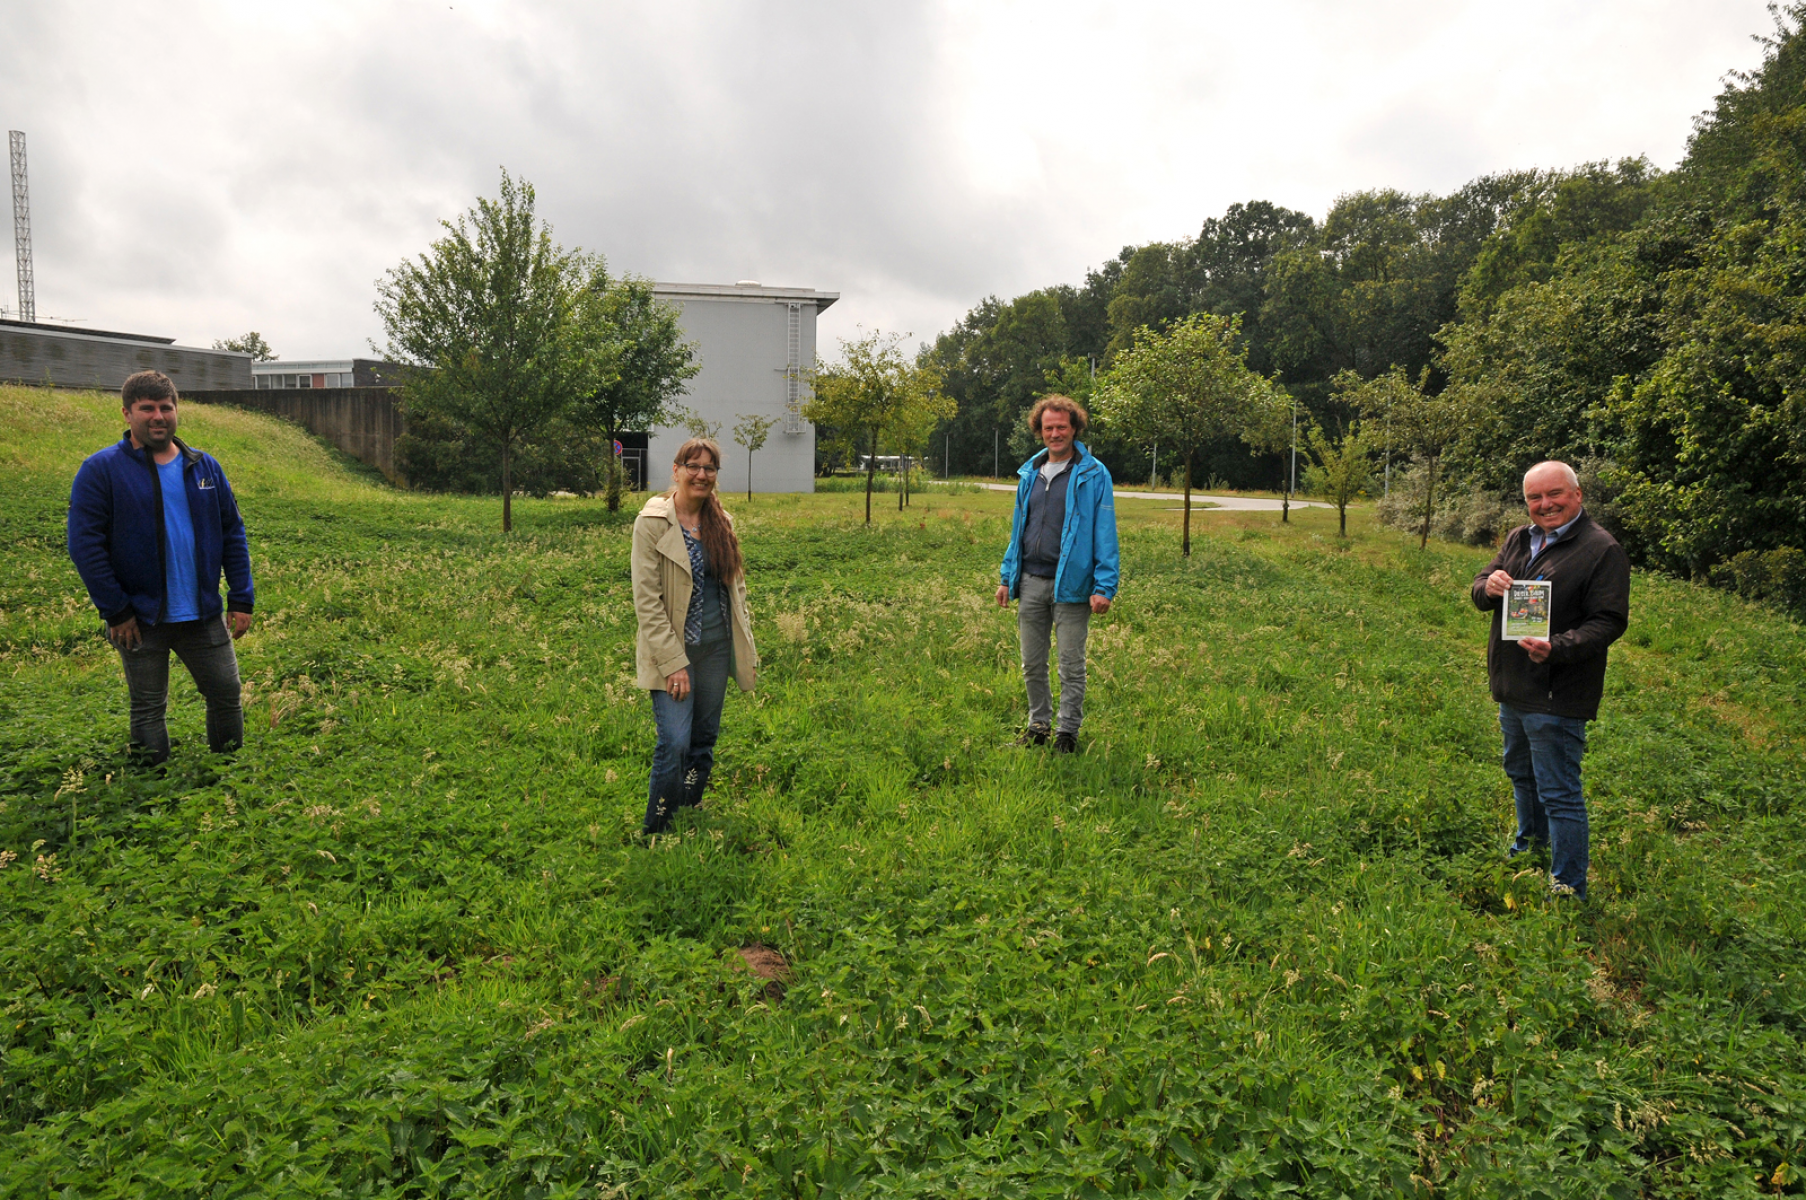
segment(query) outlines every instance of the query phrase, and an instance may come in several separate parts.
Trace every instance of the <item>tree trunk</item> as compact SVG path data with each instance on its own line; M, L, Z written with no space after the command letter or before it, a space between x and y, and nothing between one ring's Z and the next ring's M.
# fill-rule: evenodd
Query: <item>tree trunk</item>
M621 501L623 464L614 451L615 444L618 439L617 431L611 429L606 433L605 460L607 473L604 484L604 491L607 511L613 512L619 511Z
M877 441L878 429L874 426L871 432L870 451L868 458L867 483L865 502L865 522L869 525L872 519L872 499L877 452Z
M1425 512L1420 537L1420 550L1427 548L1427 538L1433 514L1434 490L1435 486L1437 458L1433 456L1428 460L1428 480L1426 492Z
M1339 513L1339 534L1344 540L1347 536L1346 531L1346 511L1347 499L1345 497L1340 500L1338 507Z
M750 506L752 499L752 462L753 452L749 447L748 454L749 468L748 472L747 491L747 499Z
M502 526L504 534L511 531L511 447L505 440L502 445L502 473L503 513Z
M1192 478L1192 454L1188 452L1185 459L1184 474L1184 485L1182 550L1183 556L1189 558L1191 546L1190 528Z

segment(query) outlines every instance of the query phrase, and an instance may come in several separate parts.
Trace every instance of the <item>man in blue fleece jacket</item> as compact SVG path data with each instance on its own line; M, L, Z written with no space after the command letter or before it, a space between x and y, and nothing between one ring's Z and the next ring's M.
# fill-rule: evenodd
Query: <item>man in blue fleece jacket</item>
M241 744L244 737L239 674L233 645L251 626L254 595L248 544L233 493L218 462L176 438L178 394L170 379L157 371L141 371L129 377L122 388L123 414L128 427L120 442L85 459L74 480L67 525L67 549L122 659L130 699L130 741L154 764L169 756L166 714L170 652L182 660L205 700L209 748L218 753ZM222 571L229 585L223 607L218 589Z

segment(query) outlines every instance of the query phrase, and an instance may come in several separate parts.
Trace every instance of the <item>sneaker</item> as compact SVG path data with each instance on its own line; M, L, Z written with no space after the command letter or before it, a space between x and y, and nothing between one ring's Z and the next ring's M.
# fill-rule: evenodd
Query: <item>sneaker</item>
M1014 745L1022 747L1031 747L1045 745L1049 738L1049 730L1036 726L1030 726L1015 740Z
M1060 732L1055 737L1053 747L1054 753L1075 753L1078 748L1076 734L1068 732Z

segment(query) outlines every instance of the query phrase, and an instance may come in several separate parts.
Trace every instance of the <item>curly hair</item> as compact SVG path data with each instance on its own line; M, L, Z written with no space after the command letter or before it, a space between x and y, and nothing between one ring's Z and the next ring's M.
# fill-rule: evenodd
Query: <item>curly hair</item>
M1038 438L1041 434L1041 424L1044 413L1050 410L1066 413L1072 426L1075 439L1083 435L1088 427L1088 413L1078 402L1064 395L1050 394L1040 398L1031 409L1028 418L1029 428Z

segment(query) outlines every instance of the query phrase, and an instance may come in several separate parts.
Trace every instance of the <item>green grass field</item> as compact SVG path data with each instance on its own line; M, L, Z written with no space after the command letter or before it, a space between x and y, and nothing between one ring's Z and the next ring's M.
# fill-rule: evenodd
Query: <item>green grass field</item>
M188 404L182 432L224 462L248 519L258 580L258 624L241 646L250 743L230 761L207 756L198 699L178 667L166 772L127 765L123 681L61 544L68 483L82 456L120 436L110 397L0 390L0 1175L4 1196L1531 1196L1799 1195L1806 1151L1806 809L1800 804L1806 639L1799 626L1706 589L1640 575L1586 763L1595 830L1591 906L1549 902L1543 877L1501 863L1510 806L1482 670L1485 620L1465 598L1484 551L1415 544L1355 513L1342 543L1331 511L1196 514L1189 562L1168 501L1123 501L1124 586L1117 608L1093 625L1085 753L1067 759L1007 746L1023 716L1013 620L991 602L1010 497L924 489L906 513L851 493L731 500L746 551L763 674L756 695L729 697L716 790L652 848L637 838L653 724L633 680L627 513L584 500L518 502L514 535L499 535L499 500L398 494L266 417ZM768 987L737 964L752 945L789 959L788 988Z

